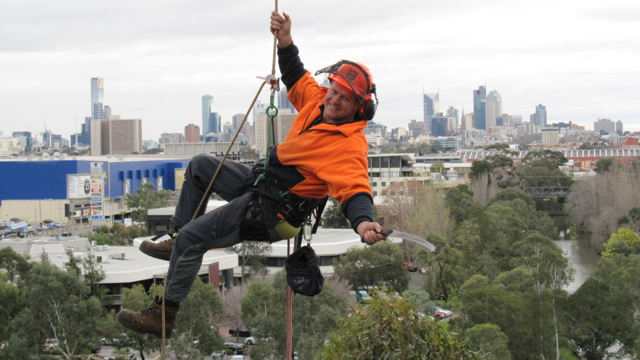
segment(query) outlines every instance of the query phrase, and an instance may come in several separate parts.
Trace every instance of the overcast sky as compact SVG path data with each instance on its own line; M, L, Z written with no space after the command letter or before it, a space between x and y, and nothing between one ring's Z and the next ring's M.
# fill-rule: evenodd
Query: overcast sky
M364 0L279 0L279 8L292 16L294 42L299 46L306 68L313 71L344 58L361 62L371 68L381 102L375 120L391 128L404 126L412 119L423 120L422 93L440 92L441 112L452 106L470 113L473 107L472 91L482 84L501 93L505 112L528 119L538 103L547 106L548 122L571 121L591 128L598 117L624 121L625 130L640 130L640 2L636 0L483 0L455 0L439 1L413 0L378 1ZM14 131L42 132L44 127L68 137L90 112L90 77L105 78L105 104L123 118L140 118L143 122L143 138L157 140L161 132L183 132L186 123L201 124L201 95L209 94L214 96L214 110L220 113L224 122L231 121L232 115L246 111L260 83L256 76L271 73L272 35L268 32L269 15L275 5L272 0L180 1L1 0L0 5L0 131L9 136ZM266 91L261 99L269 101Z

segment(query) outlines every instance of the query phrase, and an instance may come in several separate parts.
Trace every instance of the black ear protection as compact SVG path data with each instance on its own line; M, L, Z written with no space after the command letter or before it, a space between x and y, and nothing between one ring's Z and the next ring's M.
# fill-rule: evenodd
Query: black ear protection
M363 120L369 121L372 120L375 115L379 101L377 97L376 88L375 84L372 84L368 73L360 64L347 60L342 60L337 63L319 70L315 74L316 76L322 73L336 74L341 65L348 64L357 68L363 74L367 84L367 95L372 95L370 99L366 99L366 95L365 97L359 111L355 114ZM342 76L339 73L338 76Z

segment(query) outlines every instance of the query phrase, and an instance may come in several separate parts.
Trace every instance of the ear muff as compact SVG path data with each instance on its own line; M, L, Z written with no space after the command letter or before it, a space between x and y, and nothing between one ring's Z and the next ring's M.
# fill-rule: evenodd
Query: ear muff
M370 94L373 96L368 96L368 99L365 100L361 108L361 115L362 119L368 121L372 120L375 115L378 103L377 94L376 95L375 83L370 90ZM372 98L375 97L375 100Z

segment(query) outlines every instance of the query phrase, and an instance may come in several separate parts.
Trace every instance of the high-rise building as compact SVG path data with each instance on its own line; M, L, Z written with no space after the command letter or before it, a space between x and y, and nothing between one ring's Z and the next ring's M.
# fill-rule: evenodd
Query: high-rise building
M268 141L268 136L273 136L267 132L267 124L269 119L265 113L257 114L254 125L255 133L256 150L260 156L264 156L266 153ZM283 142L287 135L296 116L295 114L291 114L290 109L282 109L278 114L274 120L275 136L275 143Z
M481 85L478 89L473 91L474 114L473 119L473 128L481 130L487 130L486 117L486 87Z
M414 138L423 134L426 132L425 128L425 122L423 121L419 122L414 119L412 119L408 125L409 131L409 136L413 138Z
M292 115L293 114L297 114L296 110L289 100L287 95L288 95L286 88L284 88L278 92L277 102L279 110L280 109L290 109Z
M183 134L179 133L162 133L159 140L159 145L184 143L185 142L185 138Z
M461 120L460 125L460 129L463 130L469 131L473 130L473 115L472 113L468 114L464 114L464 110L462 110Z
M608 119L598 119L594 124L594 130L596 133L605 134L613 134L615 131L615 124L612 120Z
M490 91L486 98L486 123L487 129L497 126L497 117L501 116L503 112L503 108L501 96L497 91L493 90L494 91Z
M622 134L624 132L623 128L623 124L621 120L617 120L615 124L615 130L617 133Z
M104 108L104 79L100 77L96 77L91 79L91 112L93 120L100 120L105 119Z
M110 120L94 120L91 127L91 154L94 155L122 154L123 155L135 153L142 153L142 142L141 119L112 119Z
M84 122L81 126L81 130L80 143L84 145L91 145L91 124L92 118L90 117L85 117Z
M513 127L517 127L521 125L522 125L523 121L522 119L522 115L510 115L511 121L511 126Z
M542 136L541 141L542 145L554 145L559 143L559 129L557 128L545 128L543 129L542 130Z
M266 111L266 107L268 107L259 100L257 100L253 108L253 115L254 125L255 127L255 122L257 118L260 114L264 114Z
M184 134L185 142L190 143L195 143L200 142L200 127L194 124L187 124L189 125L185 126Z
M43 146L44 146L48 148L52 148L53 144L52 137L53 135L51 131L49 130L45 130L42 137L43 141Z
M540 104L536 106L536 108L535 113L530 115L530 120L533 125L536 126L543 128L547 126L547 114L546 107Z
M241 125L244 118L244 114L240 113L232 116L232 127L233 131L236 131Z
M437 114L431 117L431 126L430 135L433 137L446 136L448 132L447 125L448 127L448 118L441 113L437 113Z
M220 133L221 131L221 116L216 112L211 112L210 116L209 125L209 133Z
M205 135L210 132L213 130L210 128L210 115L212 111L213 100L213 96L209 95L203 95L202 98L202 134Z
M440 111L439 106L439 93L434 94L423 94L423 101L424 123L424 128L427 132L431 130L431 119L434 115Z
M18 139L18 143L20 147L27 149L31 149L33 146L33 140L31 132L27 131L21 131L17 132L13 132L12 134L12 138L14 138Z

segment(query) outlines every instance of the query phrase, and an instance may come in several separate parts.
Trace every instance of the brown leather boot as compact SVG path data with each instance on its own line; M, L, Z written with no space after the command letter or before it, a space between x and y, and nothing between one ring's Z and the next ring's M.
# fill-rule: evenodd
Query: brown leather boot
M161 296L156 296L153 304L148 308L138 312L125 309L121 309L117 315L117 318L120 323L129 329L142 334L152 334L158 337L162 338L162 310L163 302ZM168 305L165 308L165 326L166 338L170 337L175 327L175 320L179 307Z
M162 235L154 237L153 239L144 241L140 244L139 248L141 252L154 258L164 260L170 260L171 255L174 243L174 238L167 234Z

